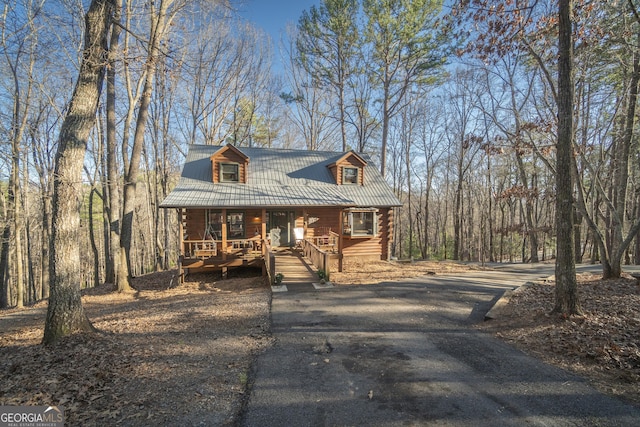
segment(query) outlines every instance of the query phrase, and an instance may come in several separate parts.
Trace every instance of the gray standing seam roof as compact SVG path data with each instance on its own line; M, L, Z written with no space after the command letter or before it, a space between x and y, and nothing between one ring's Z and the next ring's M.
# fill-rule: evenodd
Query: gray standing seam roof
M159 206L165 208L245 208L258 207L263 208L292 206L299 207L324 206L361 207L384 207L401 206L400 202L374 165L372 165L368 156L358 153L368 164L364 168L364 185L337 185L328 167L346 153L277 149L238 147L249 158L247 183L213 183L210 156L224 146L198 145L191 145L188 152L178 184Z

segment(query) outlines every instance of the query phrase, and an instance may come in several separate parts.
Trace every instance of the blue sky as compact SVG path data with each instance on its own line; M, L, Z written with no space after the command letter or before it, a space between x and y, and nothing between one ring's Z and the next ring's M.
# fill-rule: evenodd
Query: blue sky
M288 23L296 24L303 10L308 10L312 4L318 6L321 0L244 0L239 7L240 15L262 29L266 32L271 35L274 46L278 46L281 34L283 34Z

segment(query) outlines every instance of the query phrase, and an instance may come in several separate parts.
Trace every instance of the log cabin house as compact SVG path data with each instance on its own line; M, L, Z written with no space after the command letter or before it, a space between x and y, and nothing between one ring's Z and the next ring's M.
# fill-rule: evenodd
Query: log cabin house
M367 156L354 152L331 152L227 146L191 145L178 184L160 205L164 208L177 208L179 217L180 273L210 268L223 270L223 276L229 267L250 266L263 266L263 271L274 271L272 252L280 248L299 248L319 268L329 272L329 259L337 260L338 270L342 271L344 258L389 260L393 221L393 208L401 205L392 190Z

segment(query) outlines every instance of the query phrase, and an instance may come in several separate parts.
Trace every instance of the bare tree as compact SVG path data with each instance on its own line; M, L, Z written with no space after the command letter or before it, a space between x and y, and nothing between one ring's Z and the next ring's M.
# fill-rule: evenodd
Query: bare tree
M574 242L573 179L571 171L573 143L573 114L574 86L572 73L573 61L573 42L571 12L572 0L559 0L558 13L558 50L559 54L558 63L558 95L557 99L558 115L558 130L556 176L556 232L557 256L555 265L556 273L556 281L555 304L553 312L568 315L581 313L578 297L575 264Z
M460 70L455 74L453 83L448 98L449 102L448 106L449 110L446 120L447 126L446 135L454 152L452 161L456 163L452 169L456 173L453 207L453 218L454 238L453 259L457 260L462 259L465 251L463 238L464 206L464 187L466 178L473 165L474 158L481 148L483 140L478 128L480 121L478 120L479 112L477 105L478 88L474 86L479 81L471 70Z
M334 137L338 128L335 121L331 119L331 108L328 93L319 86L313 77L300 66L295 59L293 46L289 46L287 63L285 67L288 91L281 94L281 98L290 106L289 116L304 139L307 150L334 149L337 145Z
M421 217L423 226L422 241L422 255L426 260L431 252L435 251L435 247L434 243L436 239L431 239L429 235L429 228L432 227L432 208L431 203L432 193L435 183L435 178L438 165L444 153L444 150L441 144L441 139L444 132L444 109L437 99L426 101L423 106L423 112L424 116L422 121L419 125L418 136L419 143L418 150L422 153L424 158L422 167L424 171L424 199L422 202L422 207L418 212ZM436 229L434 235L438 235Z
M367 152L380 131L380 126L379 113L373 106L374 94L374 89L370 77L367 72L367 65L369 60L364 53L355 58L357 62L353 65L354 71L349 78L349 83L347 86L350 92L348 99L351 103L345 110L347 122L352 125L355 142L355 149L359 152Z
M443 3L420 0L409 2L391 2L379 0L365 0L362 4L367 21L365 33L372 52L373 77L381 90L382 116L381 172L384 177L386 170L386 152L390 119L401 110L405 102L407 93L414 84L429 84L429 77L437 75L445 59L445 52L448 47L444 35L438 33L437 22Z
M332 90L337 98L338 119L342 143L342 152L347 150L346 116L347 106L346 96L349 77L353 70L355 60L360 43L356 18L358 10L358 0L323 0L318 7L313 6L307 11L303 11L298 23L298 30L296 44L297 58L299 63L312 76L317 84L326 86Z
M106 130L105 134L106 140L106 177L105 192L104 204L106 208L106 213L108 226L108 233L106 265L105 281L118 286L119 259L120 239L120 199L118 187L119 175L117 160L116 107L116 84L117 62L120 51L119 47L122 28L121 20L123 4L122 0L115 0L115 6L113 18L114 24L111 31L109 42L108 60L109 64L106 79L107 86L106 97Z
M114 8L114 0L93 0L85 16L85 45L78 79L60 133L55 165L54 191L52 205L52 234L50 272L50 295L43 339L44 344L50 344L67 335L80 331L94 330L83 309L80 291L80 253L78 244L79 224L80 189L83 164L89 135L95 123L97 109L106 67L107 37Z
M122 292L130 291L131 261L130 256L136 194L136 188L149 112L149 107L152 97L155 76L158 69L158 64L162 59L165 53L162 48L170 31L171 25L176 16L185 5L184 1L166 0L158 4L154 3L149 4L147 14L149 21L149 36L144 49L146 53L138 84L139 91L134 97L133 92L129 89L130 107L130 117L137 108L137 115L131 147L126 131L123 139L122 152L124 167L124 178L122 216L120 238L120 258L118 262L117 289Z
M1 250L0 277L4 278L2 285L6 292L11 281L15 283L15 298L17 307L22 308L26 295L26 279L29 274L23 267L28 264L33 272L33 263L29 255L29 247L23 244L24 234L28 231L25 227L25 213L23 209L28 203L27 187L20 181L28 178L28 168L21 166L27 164L29 154L26 138L34 121L33 100L37 85L35 78L41 48L39 38L40 34L38 21L43 12L44 1L11 3L5 3L1 18L0 48L4 61L2 68L6 76L6 88L11 105L7 105L7 113L6 126L2 131L11 146L11 163L7 189L8 215L3 234L5 238ZM7 253L11 241L11 254ZM32 275L30 284L34 283Z
M500 58L492 69L484 67L483 74L485 79L487 96L481 107L485 116L500 133L497 137L509 145L509 150L515 158L520 182L512 188L511 194L524 201L524 217L526 229L524 233L529 243L529 262L538 262L539 238L538 240L539 229L536 219L536 201L540 193L535 185L536 174L535 170L536 154L529 139L532 132L528 130L536 126L536 118L528 119L527 115L531 108L531 102L538 77L536 70L523 69L521 63L524 57L516 51L511 56Z

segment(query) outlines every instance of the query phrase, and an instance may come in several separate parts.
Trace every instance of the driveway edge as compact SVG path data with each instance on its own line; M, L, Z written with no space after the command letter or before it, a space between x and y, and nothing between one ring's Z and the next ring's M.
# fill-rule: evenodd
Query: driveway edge
M526 289L534 283L532 282L527 282L522 285L513 289L507 290L504 293L487 313L484 317L484 321L496 319L502 312L512 296L517 293L521 292Z

